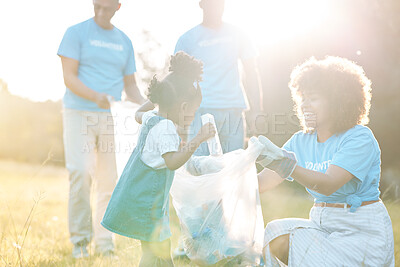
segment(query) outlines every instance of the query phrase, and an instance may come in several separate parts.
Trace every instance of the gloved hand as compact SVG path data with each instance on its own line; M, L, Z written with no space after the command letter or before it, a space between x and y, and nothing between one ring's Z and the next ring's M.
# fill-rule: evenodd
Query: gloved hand
M281 177L285 179L289 177L295 169L297 162L295 154L293 152L289 152L285 150L278 147L270 141L267 137L260 135L258 139L264 146L264 148L257 160L255 161L264 167L274 171Z
M191 174L195 176L203 175L207 174L216 173L222 170L225 166L224 158L221 156L222 157L208 156L193 156L187 161L186 166L186 170Z

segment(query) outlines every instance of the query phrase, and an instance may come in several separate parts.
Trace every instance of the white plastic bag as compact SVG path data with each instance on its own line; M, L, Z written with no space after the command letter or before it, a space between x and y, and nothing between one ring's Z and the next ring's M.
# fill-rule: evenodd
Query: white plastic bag
M223 153L222 148L220 142L219 136L216 132L215 136L207 140L207 142L209 150L211 156L221 156ZM214 117L212 114L211 114L208 113L201 116L202 124L203 125L207 124L205 123L212 123L216 130L217 129Z
M136 122L135 118L135 114L140 105L131 102L125 101L110 101L110 107L114 122L114 139L115 143L116 163L118 178L120 177L125 166L137 143L138 136L140 129L140 125Z
M192 156L185 165L186 166L186 170L192 175L198 176L200 175L207 174L216 173L222 170L225 166L225 164L224 157L202 156Z
M250 143L247 150L238 150L225 154L220 157L200 157L192 162L196 173L190 174L184 166L177 171L174 180L171 190L173 198L173 203L181 223L185 249L191 260L201 265L212 264L238 255L242 255L244 265L250 265L258 262L262 251L264 230L263 221L259 197L257 176L254 162L262 150L262 145L258 143ZM111 101L111 111L114 121L114 127L116 151L117 172L119 178L136 144L140 126L135 120L134 116L139 105L129 102L119 102ZM206 172L210 174L203 175Z
M223 155L213 160L224 166L219 172L196 176L189 173L185 167L180 168L176 172L171 191L174 206L180 221L184 248L189 258L199 265L210 265L222 260L228 260L239 255L244 266L258 264L262 252L264 225L259 196L257 174L255 162L263 147L259 142L250 143L247 150L237 150ZM209 156L210 158L206 164L212 164L213 156ZM203 169L214 169L204 167Z

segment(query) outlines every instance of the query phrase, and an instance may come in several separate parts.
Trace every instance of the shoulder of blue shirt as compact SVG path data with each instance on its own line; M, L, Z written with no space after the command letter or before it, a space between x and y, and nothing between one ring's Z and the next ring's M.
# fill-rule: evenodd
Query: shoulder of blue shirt
M206 28L201 25L203 24L199 24L191 28L182 34L179 39L183 40L184 39L191 38L192 35L197 33L201 28ZM227 27L226 28L238 33L245 34L245 33L244 29L233 24L227 23L228 22L223 22L223 27Z
M378 149L379 151L379 146L375 137L372 131L369 127L361 125L355 125L355 126L343 132L337 134L337 138L340 138L343 142L349 139L356 138L362 138L363 136L370 139L372 143L376 143L378 145ZM297 131L299 132L294 133L290 139L289 140L293 141L298 139L299 138L309 138L313 136L317 132L308 133L301 130Z
M81 29L83 27L88 27L94 23L95 23L93 17L86 20L73 25L68 28L68 30L78 31L78 33L82 32ZM131 39L121 30L117 27L118 26L112 25L114 26L114 30L121 34L121 35L127 42L131 43Z

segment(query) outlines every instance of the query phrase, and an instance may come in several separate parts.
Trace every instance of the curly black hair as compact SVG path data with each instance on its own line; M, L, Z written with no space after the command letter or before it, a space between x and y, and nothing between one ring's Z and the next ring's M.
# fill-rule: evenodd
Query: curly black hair
M317 60L312 57L292 71L289 85L294 103L294 108L301 123L304 132L312 132L312 129L307 129L302 112L301 107L303 93L308 92L315 92L329 100L326 108L329 112L332 122L332 131L336 134L347 130L357 125L364 125L368 124L369 120L368 116L371 104L371 82L367 77L362 67L347 59L339 57L329 56L322 60Z
M203 67L202 62L187 54L184 52L180 51L171 57L169 71L171 72L160 82L155 75L149 85L147 95L149 100L154 104L156 104L164 108L172 107L176 104L180 104L182 101L186 101L190 102L201 99L201 92L198 84L202 79ZM196 88L193 83L197 83ZM174 100L176 100L174 104Z

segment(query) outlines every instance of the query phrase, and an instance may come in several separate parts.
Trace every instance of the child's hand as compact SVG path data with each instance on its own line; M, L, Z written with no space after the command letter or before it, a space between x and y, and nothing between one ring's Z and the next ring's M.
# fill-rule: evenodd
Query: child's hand
M173 152L169 152L162 155L165 161L167 167L171 170L175 170L179 168L186 163L201 143L212 137L214 137L216 133L216 129L214 127L212 123L207 123L201 128L199 132L189 143L182 147L182 145L178 151Z
M207 124L203 125L196 137L197 139L198 137L199 142L203 142L215 136L216 132L216 130L213 124L211 123L205 123Z

